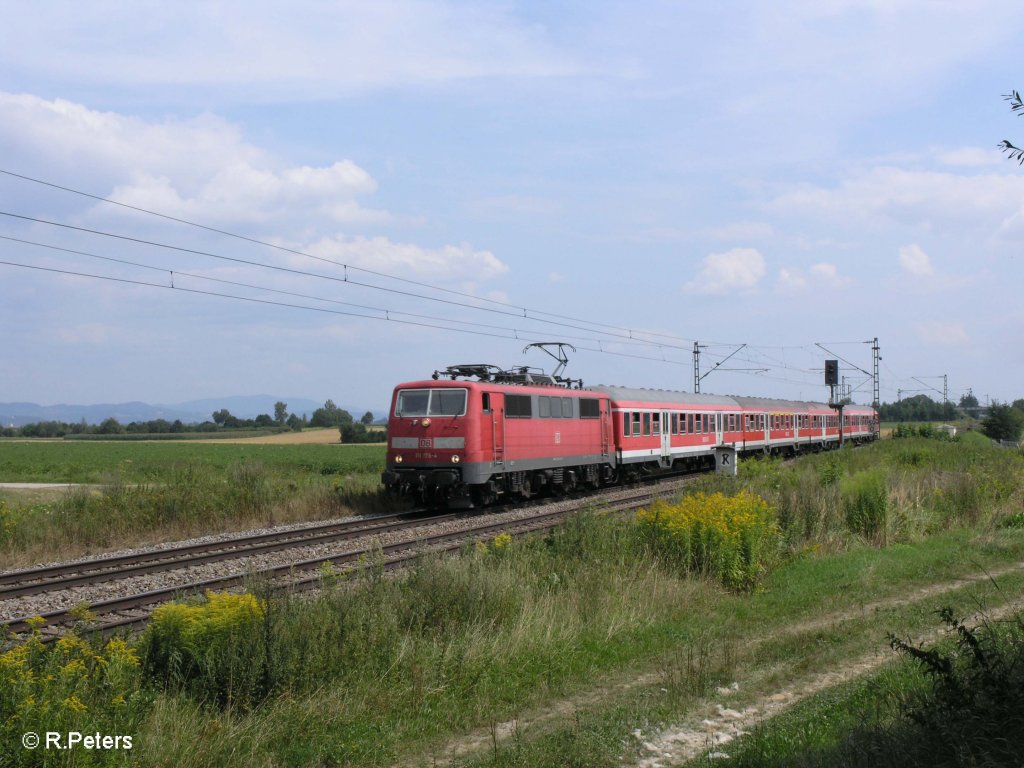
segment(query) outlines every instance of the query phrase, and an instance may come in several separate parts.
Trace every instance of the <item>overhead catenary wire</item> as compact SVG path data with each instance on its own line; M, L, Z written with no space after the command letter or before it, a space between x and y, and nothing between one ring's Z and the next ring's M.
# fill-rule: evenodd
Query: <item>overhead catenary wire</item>
M551 312L473 294L334 260L276 243L186 219L81 190L6 169L0 168L0 174L17 179L169 221L268 248L375 276L514 310L516 315L525 317L527 313L603 328L607 328L626 333L626 337L637 342L636 334L692 344L696 339L655 331L638 329ZM807 349L809 345L759 345L747 343L748 348L767 350ZM738 346L731 342L705 342L711 346ZM363 286L389 290L381 286ZM658 346L675 347L652 342ZM842 344L860 342L836 342Z
M341 277L260 262L151 240L38 218L1 210L0 215L55 227L158 248L292 274L326 280L429 301L507 316L524 318L572 329L600 333L624 342L646 343L650 346L683 350L689 348L638 338L631 334L615 333L559 321L534 318L505 310L479 306L449 299L445 299L377 285L353 279L347 275Z
M637 333L691 343L695 340L663 333L639 330L535 309L487 297L480 297L460 291L337 261L278 244L173 216L87 192L0 168L1 174L138 212L280 251L389 279L508 308L524 313L529 313L623 331L629 334Z
M173 283L173 276L185 277L298 298L324 302L369 311L378 312L386 316L401 316L487 329L509 331L517 339L523 334L539 333L540 329L501 326L432 315L427 315L340 300L233 280L197 274L178 268L161 267L134 261L18 238L0 235L0 240L4 240L37 247L106 261L169 274L172 279L171 287L175 287ZM615 341L621 345L652 345L662 349L663 347L652 342L642 341ZM590 337L562 334L566 338L597 343L600 341Z
M255 303L346 316L463 333L479 336L531 342L542 340L544 336L526 336L506 335L490 332L467 329L416 321L362 314L354 312L237 295L184 287L179 285L157 283L105 275L101 275L51 267L0 260L0 265L16 267L85 278L103 280L139 286L169 290ZM578 349L628 358L660 362L683 366L690 363L659 357L651 357L603 349L578 346Z
M319 279L334 281L373 290L480 311L489 312L610 337L615 344L648 346L660 353L660 357L648 357L611 351L602 346L602 340L562 334L567 338L581 339L597 344L597 348L586 350L624 356L683 365L688 363L665 359L665 350L689 351L689 348L652 339L664 339L690 343L692 339L673 334L633 329L625 326L573 317L472 294L315 255L297 249L126 203L0 168L0 174L184 225L343 268L344 278L193 249L1 211L3 215L39 223L166 249ZM518 335L538 332L448 318L390 310L234 281L219 281L225 284L379 312L486 329L509 331L515 335L498 337L524 340ZM810 345L762 345L747 343L744 348L750 355L738 355L734 358L758 366L769 360L772 367L802 375L820 372L820 368L798 368L770 354L766 350L778 350L786 357L786 350L811 350ZM472 300L472 303L437 297L353 279L351 271ZM765 372L736 369L735 372L802 386L810 386L814 382L769 375ZM219 280L178 270L166 270L170 273L197 279ZM723 342L709 342L706 347L736 347ZM708 356L724 361L728 356L707 351ZM221 295L208 291L191 291L212 295ZM225 295L230 298L253 300L248 298ZM289 306L286 302L264 302ZM850 344L862 342L833 342L837 344Z

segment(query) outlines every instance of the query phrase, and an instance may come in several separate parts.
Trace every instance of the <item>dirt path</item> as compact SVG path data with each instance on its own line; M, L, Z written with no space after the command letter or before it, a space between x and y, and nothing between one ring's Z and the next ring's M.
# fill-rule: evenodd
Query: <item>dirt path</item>
M778 691L758 697L756 701L739 711L727 707L729 696L738 692L738 687L718 688L716 700L708 702L677 727L663 730L647 739L639 730L633 733L647 754L634 764L642 768L666 768L684 763L705 754L712 758L728 756L725 745L748 732L760 723L781 713L798 702L821 691L875 671L893 659L893 652L886 648L876 650L850 662L839 669L800 679ZM1024 608L1024 597L982 614L975 614L967 620L968 624L1001 619ZM940 639L952 630L941 628L925 635L919 642L931 643Z
M717 697L701 705L680 726L649 735L637 730L633 734L646 754L637 764L643 768L662 768L684 762L705 753L722 752L721 747L746 732L754 725L783 711L797 702L822 690L872 672L894 657L887 645L846 664L842 668L796 681L785 689L764 695L741 710L728 708L727 703L738 698L739 685L717 689ZM520 732L544 733L569 720L574 713L615 695L658 684L662 677L660 673L647 673L613 681L566 699L548 704L544 710L460 736L436 751L430 759L430 765L442 766L502 744ZM780 628L771 636L751 638L747 644L755 646L780 636L797 634L833 627L880 610L913 604L972 584L997 578L1024 569L1024 562L1018 562L986 573L970 575L916 589L909 593L868 603L852 611L842 611ZM1024 607L1023 598L1004 605L986 614L989 619L998 618ZM939 638L945 630L938 630L923 639Z

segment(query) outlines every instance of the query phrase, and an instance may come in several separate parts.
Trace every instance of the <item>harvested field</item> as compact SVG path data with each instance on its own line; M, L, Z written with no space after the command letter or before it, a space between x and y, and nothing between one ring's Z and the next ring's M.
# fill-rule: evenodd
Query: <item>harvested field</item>
M341 442L339 430L335 428L321 428L319 429L308 429L301 432L288 432L272 435L266 435L244 438L193 440L196 443L207 443L253 445L295 445L318 444L336 444Z

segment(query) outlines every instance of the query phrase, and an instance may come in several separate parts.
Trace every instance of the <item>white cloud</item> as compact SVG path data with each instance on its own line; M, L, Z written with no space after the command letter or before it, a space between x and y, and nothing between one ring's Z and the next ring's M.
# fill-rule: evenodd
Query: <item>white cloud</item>
M835 288L847 286L853 282L851 278L841 275L836 265L828 262L822 262L811 265L806 272L798 268L783 268L779 270L778 283L779 287L785 290L796 292L811 288Z
M471 281L493 279L508 272L508 266L489 251L475 249L467 244L447 245L432 249L409 243L397 243L385 237L339 237L324 238L304 248L299 249L314 256L384 273L422 278L429 282ZM304 264L308 267L310 262L305 259Z
M691 292L710 294L723 294L733 292L747 292L753 290L764 276L766 269L763 257L755 248L735 248L725 252L710 254L703 260L703 264L695 280L688 283L686 289Z
M923 343L934 346L963 346L969 343L970 339L962 323L954 321L926 321L916 324L916 330L919 337Z
M908 246L904 246L899 249L899 254L898 258L900 265L905 272L915 277L926 278L934 277L935 272L928 255L916 243Z
M315 219L338 223L378 223L389 218L386 212L361 207L358 198L376 192L376 183L369 173L347 158L324 167L292 166L245 140L237 126L215 116L205 115L190 119L147 120L111 112L101 112L60 98L50 101L35 96L0 93L0 151L21 158L21 167L36 167L59 178L89 174L94 180L92 189L127 204L206 222L244 222L249 225L306 222ZM98 203L94 215L113 216L118 209Z
M799 269L791 268L782 268L779 272L778 284L784 289L792 291L798 291L807 287L807 279Z
M1005 163L1005 156L996 148L963 147L957 149L937 151L936 156L939 162L947 165L968 167L987 166L996 166Z
M549 42L543 25L525 23L504 5L425 2L410 0L374 3L297 0L286 7L271 3L233 2L210 4L56 3L5 16L5 41L0 53L0 69L80 83L101 83L105 86L158 86L165 89L216 87L228 98L264 99L323 98L378 87L412 85L473 78L564 76L579 71L579 65Z
M766 206L774 212L800 216L815 215L829 216L843 221L895 222L912 225L927 224L939 230L971 224L991 229L1018 210L1024 197L1024 176L993 174L961 175L945 172L921 171L882 166L845 180L835 187L804 185L792 187L779 195Z
M839 287L847 285L853 281L850 278L840 275L835 264L823 262L811 266L810 271L813 277L819 282L830 287Z

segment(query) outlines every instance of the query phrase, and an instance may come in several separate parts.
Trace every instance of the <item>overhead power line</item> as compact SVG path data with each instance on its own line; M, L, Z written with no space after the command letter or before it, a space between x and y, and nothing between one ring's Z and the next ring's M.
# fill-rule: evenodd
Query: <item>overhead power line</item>
M225 293L203 290L176 285L144 281L29 264L0 260L0 265L16 267L83 278L102 280L132 285L169 290L255 303L386 322L464 333L472 335L521 341L535 341L544 337L542 335L528 336L505 335L486 331L479 331L411 320L404 320L389 316L369 315L354 312ZM663 357L652 357L621 352L600 348L577 346L578 349L621 357L667 363L677 365L689 364Z
M291 274L325 280L341 284L351 285L403 296L507 316L528 319L561 327L602 334L623 342L633 342L661 348L686 349L679 346L636 337L632 333L617 333L555 320L548 320L505 310L471 304L450 299L429 296L408 291L376 285L351 278L347 273L347 266L338 262L338 266L346 267L346 272L342 277L277 265L181 246L44 219L0 210L0 215L50 226L157 248Z
M428 289L459 296L515 310L524 316L528 313L627 332L631 339L636 334L689 342L694 340L652 331L639 331L635 329L530 308L486 297L480 297L460 291L337 261L267 241L136 206L4 169L0 169L1 174L145 214L276 250L342 267L348 270L356 271Z
M538 333L540 329L509 327L433 315L428 315L351 302L244 282L198 274L179 269L160 267L149 264L18 238L0 235L0 240L4 240L60 252L67 253L159 272L168 275L173 288L175 277L184 277L281 295L312 300L369 311L378 312L388 318L400 316L510 332L516 340L520 339L522 334ZM564 338L587 341L600 344L602 340L589 337L570 334L562 334ZM612 343L627 346L654 345L654 342L621 340Z

